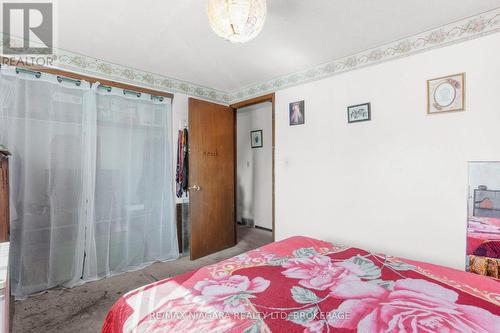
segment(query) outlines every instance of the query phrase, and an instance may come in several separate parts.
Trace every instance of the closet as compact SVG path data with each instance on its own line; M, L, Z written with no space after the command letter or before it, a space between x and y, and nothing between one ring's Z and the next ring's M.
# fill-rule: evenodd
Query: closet
M177 228L177 232L179 247L179 252L184 256L189 255L189 198L188 194L189 190L189 183L188 179L189 171L189 131L187 125L187 120L181 120L179 123L176 141L176 173L175 177L176 185L176 206Z
M170 98L93 82L10 66L0 66L0 144L9 148L10 211L10 237L12 294L18 299L57 286L71 287L85 282L144 267L154 262L178 258L176 234L172 169L173 152ZM2 180L7 179L5 165L5 160L2 165ZM3 199L2 218L6 214L3 206L9 200Z

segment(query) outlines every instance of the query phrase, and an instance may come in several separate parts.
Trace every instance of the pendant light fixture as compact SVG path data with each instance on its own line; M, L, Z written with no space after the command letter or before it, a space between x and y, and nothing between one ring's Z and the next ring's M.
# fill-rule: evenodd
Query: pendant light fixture
M219 36L234 43L244 43L256 37L262 29L266 18L266 0L208 0L208 5L207 12L210 25L214 32Z

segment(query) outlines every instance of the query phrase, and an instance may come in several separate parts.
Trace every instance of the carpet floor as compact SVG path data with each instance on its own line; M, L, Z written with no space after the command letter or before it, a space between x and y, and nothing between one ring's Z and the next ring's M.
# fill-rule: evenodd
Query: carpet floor
M238 231L238 244L233 247L191 262L188 257L183 257L177 260L164 263L157 263L140 270L119 275L93 282L69 289L61 288L52 289L40 294L32 296L24 300L11 303L13 307L13 315L11 319L12 332L17 333L40 332L75 332L82 333L87 332L96 333L100 332L103 321L109 309L120 296L129 291L150 283L180 274L223 260L264 245L273 241L271 232L259 229L248 228L239 226Z

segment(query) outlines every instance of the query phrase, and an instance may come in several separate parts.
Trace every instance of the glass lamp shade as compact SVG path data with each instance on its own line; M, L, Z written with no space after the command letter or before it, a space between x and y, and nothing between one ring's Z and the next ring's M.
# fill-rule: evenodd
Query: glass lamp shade
M207 12L210 25L216 34L221 37L234 43L244 43L256 37L262 29L266 18L266 0L208 0L208 5Z

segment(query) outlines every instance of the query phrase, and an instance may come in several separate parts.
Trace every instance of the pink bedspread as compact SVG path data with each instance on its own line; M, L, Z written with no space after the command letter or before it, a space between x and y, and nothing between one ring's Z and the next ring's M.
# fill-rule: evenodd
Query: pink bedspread
M500 283L492 279L439 266L372 253L360 249L336 247L329 243L304 237L295 237L271 244L199 270L154 283L127 293L112 307L101 330L105 333L132 332L244 332L248 333L267 332L444 332L500 332Z

